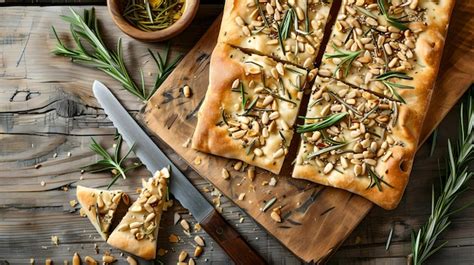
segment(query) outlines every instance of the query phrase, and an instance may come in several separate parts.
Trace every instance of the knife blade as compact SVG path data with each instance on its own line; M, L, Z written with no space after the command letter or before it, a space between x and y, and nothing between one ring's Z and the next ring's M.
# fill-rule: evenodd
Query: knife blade
M177 200L192 213L201 226L223 249L236 264L265 264L265 262L221 216L196 188L191 183L187 178L159 148L131 116L107 87L98 81L94 81L93 86L93 93L107 115L124 139L130 146L134 143L134 152L150 172L154 173L164 167L170 166L171 170L170 191Z

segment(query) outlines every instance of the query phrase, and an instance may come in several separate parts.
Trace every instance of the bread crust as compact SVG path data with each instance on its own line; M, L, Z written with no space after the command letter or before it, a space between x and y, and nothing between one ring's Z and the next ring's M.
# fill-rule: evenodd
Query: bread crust
M157 239L161 217L166 203L167 181L169 174L168 170L164 168L147 181L143 183L143 187L138 199L134 202L125 216L117 227L108 238L107 243L112 246L130 253L147 260L156 258L157 243ZM158 199L149 210L146 206L152 196L156 196ZM141 223L141 226L137 227L137 234L132 234L133 223ZM150 234L145 234L150 226L154 227ZM156 215L149 221L145 221L150 214ZM140 232L140 239L136 236Z
M210 70L210 79L209 86L206 96L198 114L198 120L192 141L192 147L200 151L233 159L237 159L252 165L260 167L275 173L279 173L284 160L284 156L274 159L272 154L278 150L282 144L282 140L277 132L271 132L262 149L265 155L258 157L254 156L253 152L249 152L247 148L242 146L242 142L233 138L229 133L228 126L217 125L223 121L222 114L223 110L237 119L240 116L235 114L244 112L237 107L241 101L240 94L232 91L232 83L237 79L242 80L243 83L247 84L251 81L260 82L261 74L251 75L247 75L244 61L249 60L253 60L257 61L264 66L262 70L269 76L270 65L276 65L276 62L269 58L255 55L250 56L226 44L219 43L214 50L211 57ZM296 106L290 106L285 102L280 102L279 104L281 118L275 120L279 123L282 118L290 128L286 130L281 129L279 124L275 127L284 135L286 142L290 142L293 135L291 128L295 121L299 106L298 91L291 90L292 98L296 103ZM306 78L306 71L300 69L302 73L302 83ZM286 71L285 75L295 77L290 71ZM297 67L287 65L293 69ZM290 81L284 80L285 84ZM250 89L246 89L250 93Z
M376 171L384 173L384 180L391 184L394 188L384 188L382 192L376 189L367 189L368 180L362 180L344 172L344 174L333 172L329 175L321 174L320 169L311 165L296 165L292 177L305 179L322 184L344 189L360 195L386 209L393 209L398 205L408 182L423 123L430 101L441 59L451 12L455 4L455 0L441 0L438 4L428 1L419 1L419 7L427 10L424 29L418 36L414 52L416 63L415 67L406 73L414 80L402 80L402 84L415 87L412 89L399 90L399 94L405 99L406 103L400 105L397 125L392 128L391 136L397 141L403 142L403 146L397 146L391 149L393 156L385 163L377 163ZM356 75L352 73L360 70L353 69L349 76L340 79L354 86L369 90L373 88L369 85L356 83ZM334 71L335 65L328 60L324 60L320 69ZM327 52L330 53L334 51L328 46ZM420 25L413 25L408 28Z
M110 228L112 229L116 219L120 219L123 215L120 210L122 209L121 205L123 196L128 196L120 190L108 191L110 190L101 190L80 186L77 186L76 195L78 201L81 205L88 218L92 224L104 240L107 240ZM100 193L109 193L112 198L114 194L120 194L121 198L117 205L111 218L110 223L106 227L108 228L104 231L102 231L102 224L99 223L96 213L97 199Z
M284 53L277 41L275 33L267 34L263 31L247 36L242 29L243 25L236 24L236 19L242 19L246 26L252 27L252 22L254 19L256 7L254 1L236 0L227 0L225 4L223 17L218 42L226 43L240 48L247 49L251 52L294 63L302 67L312 68L313 63L317 56L324 30L329 14L332 1L328 1L329 3L320 2L313 7L308 9L308 21L315 21L310 26L309 35L300 35L301 38L305 38L305 42L312 47L299 52L296 54L293 50L289 50ZM290 37L284 41L284 45L288 47L294 47L298 45L298 41ZM299 8L305 10L304 1L296 1L294 8ZM288 8L285 1L279 1L280 6L284 7L281 17ZM262 11L268 16L264 3L260 4ZM271 18L268 22L272 25L276 25ZM318 25L315 29L312 25ZM299 24L304 24L300 20ZM250 7L248 3L252 3ZM256 32L259 30L252 30Z

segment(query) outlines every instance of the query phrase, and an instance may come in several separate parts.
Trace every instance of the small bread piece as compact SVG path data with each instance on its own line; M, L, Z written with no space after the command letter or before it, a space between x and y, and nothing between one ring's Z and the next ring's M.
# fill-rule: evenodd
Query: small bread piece
M450 16L455 0L430 1L426 0L410 1L358 1L344 0L331 34L313 91L312 103L315 107L309 108L307 115L317 117L345 112L350 114L330 128L319 130L316 134L334 132L330 137L337 137L339 141L331 142L326 139L304 138L292 177L308 179L315 182L348 190L358 194L386 209L393 209L398 205L408 181L418 143L423 122L429 103L441 57ZM327 104L331 105L328 113L320 113ZM330 152L321 153L320 149L333 147ZM343 147L335 148L339 143L347 143ZM357 151L353 149L357 143ZM320 97L321 101L315 102Z
M150 177L146 183L143 179L143 186L140 194L138 198L132 205L120 223L110 236L107 243L112 246L132 254L148 260L154 259L156 254L157 244L157 239L160 221L164 207L167 201L167 181L170 176L167 168L163 168L161 171L157 171L151 179Z
M205 99L198 115L198 122L192 140L193 148L205 152L242 161L268 170L275 173L279 173L293 135L292 127L296 119L299 108L307 73L304 69L286 64L278 63L267 57L256 55L248 55L237 49L225 44L220 43L215 48L211 58L210 69L210 83Z
M81 205L88 218L104 240L107 240L110 231L116 226L118 222L124 215L129 204L129 198L127 194L119 190L112 191L106 190L100 190L81 186L77 186L76 196L78 201Z
M225 4L224 13L218 42L224 42L233 46L250 50L251 52L268 56L284 61L290 62L306 68L313 68L313 64L318 52L325 29L332 1L306 0L280 0L276 1L240 0L228 0Z

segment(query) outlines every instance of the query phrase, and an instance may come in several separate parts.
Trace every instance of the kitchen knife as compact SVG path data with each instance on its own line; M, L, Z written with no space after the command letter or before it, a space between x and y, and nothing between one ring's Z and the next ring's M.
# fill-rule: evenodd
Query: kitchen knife
M236 264L247 264L252 265L265 264L264 259L255 252L243 239L223 218L214 208L199 192L191 183L187 178L157 146L145 132L129 114L107 87L98 81L94 81L93 88L94 95L118 131L130 146L134 143L134 152L149 171L153 173L164 167L171 166L170 191L174 196L183 206L189 210L202 227L222 248Z

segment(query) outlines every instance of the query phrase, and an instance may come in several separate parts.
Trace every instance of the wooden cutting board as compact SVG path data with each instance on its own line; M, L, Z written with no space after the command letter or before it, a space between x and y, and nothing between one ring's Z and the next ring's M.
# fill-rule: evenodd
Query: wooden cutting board
M361 197L342 190L322 186L301 180L295 180L290 177L291 168L284 168L281 175L277 176L262 170L257 170L257 176L253 182L246 178L246 171L237 171L233 169L235 161L194 151L187 145L193 133L197 119L197 112L204 98L208 84L209 60L217 39L221 18L219 17L213 24L208 31L183 60L148 103L143 114L142 118L149 130L158 136L172 148L196 171L211 182L226 196L232 200L297 256L307 262L323 263L338 248L351 232L368 213L373 204ZM421 139L424 141L473 82L474 66L471 61L474 56L472 47L474 27L473 19L474 1L458 1L451 25L442 65ZM263 213L261 209L271 198L278 198L273 207L282 206L283 222L277 224L270 217L269 211ZM182 92L183 85L189 85L193 93L192 98L185 98ZM221 177L222 168L227 168L232 176L228 181ZM274 187L262 184L269 181L273 177L278 181ZM239 193L246 193L245 200L238 200Z

